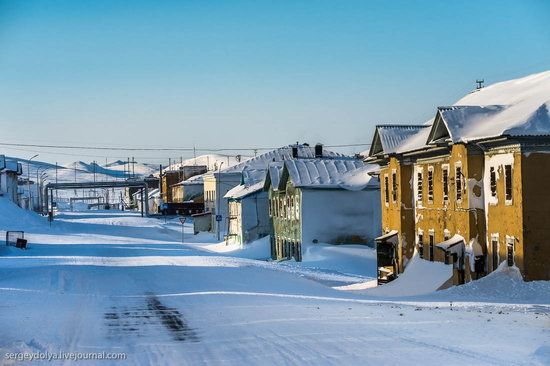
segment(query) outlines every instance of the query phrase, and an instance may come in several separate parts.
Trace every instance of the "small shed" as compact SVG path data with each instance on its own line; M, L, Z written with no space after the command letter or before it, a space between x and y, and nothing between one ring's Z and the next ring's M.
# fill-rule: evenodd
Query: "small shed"
M202 212L204 213L200 213L192 215L191 216L193 219L194 230L194 234L196 235L200 232L207 232L211 230L211 216L212 216L211 212Z

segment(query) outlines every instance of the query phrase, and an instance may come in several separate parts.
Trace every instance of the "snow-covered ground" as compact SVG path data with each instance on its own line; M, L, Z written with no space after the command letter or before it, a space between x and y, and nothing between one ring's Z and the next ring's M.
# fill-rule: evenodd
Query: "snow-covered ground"
M546 282L522 283L514 269L505 268L479 281L463 286L433 293L399 295L394 291L371 288L376 266L373 249L362 246L338 246L318 245L305 248L303 263L269 261L268 239L263 239L243 249L217 244L209 234L192 235L191 223L186 223L183 243L180 223L176 220L146 218L127 212L77 212L58 215L51 227L44 219L22 212L0 197L0 230L25 227L29 245L28 251L0 245L0 364L19 364L4 357L9 352L125 352L126 361L81 362L86 364L171 365L221 364L390 365L402 364L445 365L547 365L550 359L550 285ZM48 362L42 364L76 364L80 362Z

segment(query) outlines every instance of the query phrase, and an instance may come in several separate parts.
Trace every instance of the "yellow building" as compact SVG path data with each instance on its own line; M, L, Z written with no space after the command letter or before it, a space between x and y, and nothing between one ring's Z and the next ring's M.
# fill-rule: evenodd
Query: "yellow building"
M423 147L425 139L416 137L423 131L429 131L429 126L407 125L380 125L376 127L372 143L366 161L379 164L380 168L379 175L380 179L382 228L383 235L376 239L378 256L378 265L382 282L393 279L404 270L408 262L414 254L415 236L415 226L414 201L411 184L413 177L413 160L403 155L400 149L406 143L411 141L414 146Z

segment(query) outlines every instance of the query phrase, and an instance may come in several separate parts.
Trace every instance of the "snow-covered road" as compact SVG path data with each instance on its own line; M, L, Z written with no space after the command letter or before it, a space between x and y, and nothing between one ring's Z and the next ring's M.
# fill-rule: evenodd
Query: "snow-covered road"
M450 365L460 364L515 365L550 364L550 323L548 294L540 293L550 288L544 282L527 289L525 297L512 301L504 295L487 302L481 289L468 289L412 298L376 298L366 292L339 291L333 287L368 280L372 265L366 254L364 273L359 262L353 263L349 271L317 262L313 265L279 264L204 250L204 243L213 240L203 234L193 238L190 225L185 233L190 243L181 245L179 224L125 213L62 214L51 228L45 223L34 221L27 231L31 249L25 251L3 247L0 251L0 364L18 364L4 357L9 352L125 352L126 361L59 361L52 364L198 365L209 364L393 365L397 364ZM18 222L5 220L0 229L7 230Z

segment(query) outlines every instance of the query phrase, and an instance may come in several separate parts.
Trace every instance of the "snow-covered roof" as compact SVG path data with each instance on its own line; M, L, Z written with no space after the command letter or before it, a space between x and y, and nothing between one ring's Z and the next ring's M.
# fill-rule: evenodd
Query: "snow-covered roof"
M286 146L266 152L229 168L222 170L222 173L229 173L240 172L246 169L267 169L268 165L273 162L278 162L293 159L292 152L292 147L297 147L297 157L306 159L315 158L315 147L302 144L290 145ZM323 148L323 158L336 158L345 157L345 155L328 150Z
M263 180L256 183L249 185L242 184L233 188L227 192L224 198L235 199L241 199L247 196L260 191L263 190L264 184Z
M392 230L387 233L376 238L374 239L377 241L384 241L398 234L398 231L394 230Z
M6 172L15 173L19 175L23 174L22 173L22 166L16 161L6 161L4 170L2 171Z
M251 194L259 191L263 189L264 185L265 178L267 173L267 169L245 169L243 172L243 183L235 187L230 190L225 194L224 198L238 199L243 198Z
M429 136L429 142L439 141L443 139L454 143L465 142L502 136L537 136L550 135L550 70L518 79L501 82L486 87L471 93L461 99L452 107L439 107L432 130Z
M259 182L263 182L267 173L267 167L264 169L244 169L243 172L243 183L246 185L251 185Z
M179 182L173 185L172 186L172 187L176 186L195 185L202 185L204 181L204 176L206 173L204 174L196 175L191 177L186 180Z
M455 234L454 236L447 240L437 244L435 246L445 251L447 251L453 253L459 253L463 248L458 244L464 244L465 242L464 237L460 236L462 235Z
M356 175L346 174L365 166L361 160L348 158L350 159L300 159L288 160L284 162L284 169L288 173L288 177L295 187L312 188L338 188L354 190L359 186L353 179ZM367 178L367 183L372 177L365 172L358 172L358 174L363 173ZM285 183L282 179L279 183L279 187ZM366 183L362 179L361 184Z
M346 173L342 176L341 181L340 187L347 190L358 191L363 190L368 188L375 189L380 187L379 179L373 177L371 173L379 173L379 165L375 164L366 164L366 165L350 171Z
M427 129L428 125L378 125L376 127L371 147L366 155L370 156L374 156L378 154L391 154L397 152L397 149L404 143L419 133L422 129Z

